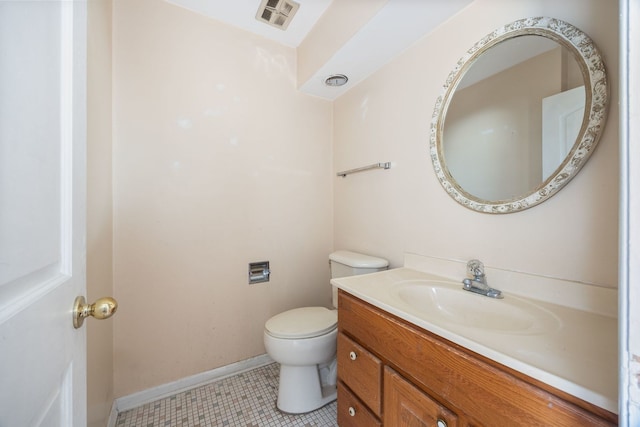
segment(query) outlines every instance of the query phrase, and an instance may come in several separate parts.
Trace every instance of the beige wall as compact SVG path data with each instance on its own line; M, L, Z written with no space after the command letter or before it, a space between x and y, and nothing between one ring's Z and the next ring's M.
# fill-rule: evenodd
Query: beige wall
M111 73L111 0L93 0L88 3L88 100L87 195L87 296L89 301L113 294L112 253L112 180L111 141L112 132ZM85 322L87 333L88 427L105 427L113 400L113 320Z
M402 265L404 252L461 260L479 258L489 266L593 283L615 288L617 281L618 136L617 82L618 66L618 8L615 0L534 0L521 1L501 0L477 0L376 73L334 102L334 165L335 171L383 161L393 161L393 169L353 175L346 179L334 178L334 246L363 251L390 259L393 267ZM502 25L521 18L541 15L562 19L585 31L599 47L607 65L611 91L611 99L608 123L598 147L580 174L553 198L530 210L508 215L487 215L466 209L449 197L437 181L428 153L430 124L435 102L448 75L458 60L478 40Z
M119 397L265 353L262 338L264 321L284 309L310 304L330 305L328 255L332 248L332 196L331 103L296 92L296 51L157 0L115 1L114 6L114 268L115 294L121 306L115 319L115 396ZM272 275L270 283L247 285L248 262L270 260Z

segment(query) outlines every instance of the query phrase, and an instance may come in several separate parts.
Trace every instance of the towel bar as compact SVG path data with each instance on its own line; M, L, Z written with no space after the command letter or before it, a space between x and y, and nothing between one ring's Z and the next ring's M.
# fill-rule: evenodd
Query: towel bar
M370 165L345 171L339 172L338 171L337 176L345 177L350 174L369 170L374 169L390 169L391 167L391 162L386 162L382 163L377 163Z

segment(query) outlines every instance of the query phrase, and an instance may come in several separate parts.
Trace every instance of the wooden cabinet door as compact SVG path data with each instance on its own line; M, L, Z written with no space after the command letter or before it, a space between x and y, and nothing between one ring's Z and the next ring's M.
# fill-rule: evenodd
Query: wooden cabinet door
M385 427L457 427L458 421L456 415L421 391L390 368L384 367L384 419L383 423Z

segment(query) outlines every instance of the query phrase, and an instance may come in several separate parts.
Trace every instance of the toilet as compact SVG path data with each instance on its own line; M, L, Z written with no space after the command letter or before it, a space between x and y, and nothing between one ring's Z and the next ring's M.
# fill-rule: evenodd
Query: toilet
M336 388L337 363L336 358L337 328L337 290L334 286L332 297L334 310L323 307L307 307L292 309L274 316L266 322L263 336L267 354L280 365L280 374L278 390L277 407L280 411L291 414L299 414L312 411L334 401L337 397ZM388 269L388 260L348 251L340 250L330 254L331 278L335 278L370 273Z

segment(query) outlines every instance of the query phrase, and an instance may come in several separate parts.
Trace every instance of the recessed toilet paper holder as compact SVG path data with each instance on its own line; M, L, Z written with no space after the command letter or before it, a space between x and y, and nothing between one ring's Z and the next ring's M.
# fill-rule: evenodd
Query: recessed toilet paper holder
M249 263L249 268L248 272L249 284L259 283L264 282L268 282L271 272L269 266L269 261L263 261L259 262L255 262Z

